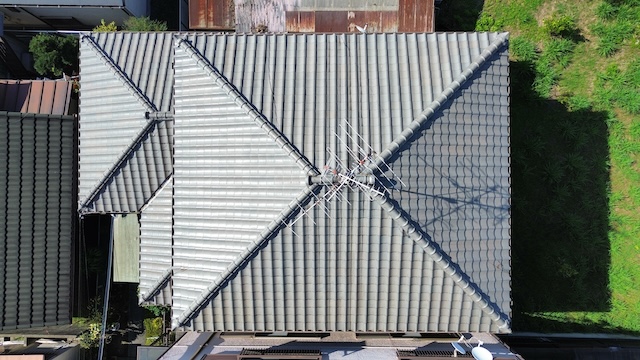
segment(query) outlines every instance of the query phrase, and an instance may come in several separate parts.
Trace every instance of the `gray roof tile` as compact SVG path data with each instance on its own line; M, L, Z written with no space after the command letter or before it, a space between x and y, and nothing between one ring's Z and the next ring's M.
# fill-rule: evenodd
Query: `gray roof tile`
M69 323L71 319L70 303L71 287L71 260L74 210L73 197L75 120L73 116L57 115L42 115L0 112L0 138L4 140L0 146L0 189L0 243L3 250L0 254L0 288L4 294L0 298L0 329L4 330Z
M81 64L82 100L80 106L80 116L83 120L80 132L80 170L79 191L80 211L86 213L114 213L137 212L145 205L172 172L171 164L172 124L158 119L147 119L146 113L164 112L171 111L173 74L170 70L172 61L171 34L139 34L125 33L120 36L108 33L83 36L80 57Z
M175 125L172 209L173 237L154 243L153 227L169 226L168 209L160 212L167 223L160 225L144 215L153 205L143 210L141 229L149 221L149 238L141 240L150 255L140 261L147 295L166 302L164 279L171 274L174 324L205 330L503 331L509 320L509 231L508 200L509 172L508 125L508 80L505 34L485 33L457 34L251 35L176 34L174 73L160 77L174 79ZM360 158L348 152L358 147L382 156L408 185L374 202L361 191L345 190L345 201L330 200L327 210L317 205L290 228L286 227L302 205L308 208L325 189L319 185L309 186L307 177L339 163L351 164ZM131 50L142 34L99 35L96 41L125 73L153 73L146 61L136 62ZM120 201L138 190L126 185L106 198ZM153 84L135 84L142 94L166 86L160 78ZM153 254L172 252L171 266L166 258L153 259ZM165 51L157 54L158 59L174 58ZM140 152L146 160L153 155Z

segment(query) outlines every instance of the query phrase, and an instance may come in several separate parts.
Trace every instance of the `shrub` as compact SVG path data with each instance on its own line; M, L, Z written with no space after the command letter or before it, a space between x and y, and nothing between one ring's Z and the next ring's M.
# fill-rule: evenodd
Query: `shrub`
M574 18L568 15L559 15L555 14L551 18L543 20L543 30L548 34L552 36L561 36L566 37L575 36L579 32Z
M111 22L107 24L105 23L104 19L101 19L101 24L93 28L93 32L116 32L118 29L114 21Z
M148 310L150 312L156 317L160 316L164 313L166 313L170 312L170 308L171 309L169 305L159 305L154 304L150 305L145 305L144 308Z
M90 323L88 329L81 333L78 337L79 342L80 346L84 349L90 349L97 348L99 344L100 340L101 332L101 325L98 323Z
M123 30L128 31L167 31L167 26L165 22L158 21L156 20L152 20L148 17L129 17L124 23Z
M71 36L61 36L49 34L38 34L32 38L29 44L29 51L33 54L35 70L41 75L49 77L60 77L63 73L72 74L77 71L79 65L78 56L78 52L79 46L77 37Z
M488 14L483 12L478 19L476 23L476 31L500 31L503 27L503 23L496 20Z

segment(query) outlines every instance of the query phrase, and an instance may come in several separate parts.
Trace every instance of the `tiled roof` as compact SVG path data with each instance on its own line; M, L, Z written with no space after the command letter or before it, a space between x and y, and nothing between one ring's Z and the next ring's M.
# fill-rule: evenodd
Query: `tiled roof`
M171 217L162 210L173 237L153 244L145 239L145 212L153 207L142 208L141 258L146 251L171 254L171 266L164 257L141 259L142 298L154 298L167 284L171 284L174 325L200 330L251 331L508 331L510 307L509 222L509 143L507 34L491 33L401 34L244 35L174 34L174 124ZM373 179L381 193L353 185L326 202L315 201L333 190L318 175L329 168L341 173L368 154L379 163L362 172L363 179ZM109 35L110 44L122 44L122 50L110 49L106 53L129 54L138 34ZM93 64L94 55L88 54L81 71L97 78L112 70ZM83 143L100 139L90 132L84 139L81 125L81 173ZM405 184L392 185L386 163ZM87 162L97 169L113 165L96 158ZM122 187L118 197L135 196L132 188ZM131 80L124 87L145 95ZM117 129L105 129L104 137L117 136ZM292 224L303 206L308 213ZM143 73L156 66L141 62ZM142 276L143 269L154 268L147 278ZM96 35L95 45L105 42L101 35ZM171 56L162 52L157 58L163 61ZM97 105L89 104L88 113Z
M83 36L80 54L82 97L79 116L83 119L80 131L79 177L79 208L82 213L118 213L137 212L144 206L171 174L171 164L172 122L161 115L171 110L171 88L174 75L170 72L172 59L171 34L149 33L140 34L126 33L115 34L105 33L94 36Z
M0 253L0 330L70 323L71 317L70 307L72 287L71 265L74 210L73 202L74 184L75 120L72 116L56 115L42 115L0 112L0 184L0 247L4 249Z

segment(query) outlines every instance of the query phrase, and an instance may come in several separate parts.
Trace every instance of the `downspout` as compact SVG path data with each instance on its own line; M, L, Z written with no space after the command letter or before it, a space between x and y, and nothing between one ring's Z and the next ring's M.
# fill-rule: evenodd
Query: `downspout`
M105 341L106 325L108 313L110 290L113 261L114 232L114 215L111 215L109 247L108 255L107 274L105 288L105 293L103 303L103 307L102 320L100 341L99 346L98 359L101 360L103 359Z

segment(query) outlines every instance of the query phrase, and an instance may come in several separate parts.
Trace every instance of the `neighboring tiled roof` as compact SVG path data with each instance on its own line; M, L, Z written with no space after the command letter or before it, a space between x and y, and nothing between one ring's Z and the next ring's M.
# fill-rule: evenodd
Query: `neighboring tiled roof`
M0 110L3 111L29 113L41 114L64 115L70 114L69 110L73 86L72 82L63 80L0 80Z
M152 211L154 203L142 209L141 257L147 247L164 256L141 258L142 298L149 300L171 285L174 324L199 330L250 331L508 331L510 307L509 206L510 198L507 34L490 33L398 34L244 35L174 34L174 120L172 214L158 208L173 234L170 243L164 235L161 241L145 240L145 211ZM310 207L329 188L312 180L325 168L360 161L360 156L349 152L359 147L374 157L380 155L405 184L378 195L357 188L344 190L341 202L336 197L322 206ZM100 67L86 49L87 58L81 70L98 79L115 67ZM136 35L124 34L111 39L113 44L125 44L116 54L130 54ZM98 169L113 165L96 157L87 164ZM83 143L101 139L90 132L84 139L81 130L81 173ZM133 89L133 98L145 92L128 80L123 88ZM136 195L132 187L121 187L119 198ZM301 205L309 212L290 227L285 226L298 216ZM380 171L372 165L367 173L385 183ZM118 130L104 128L103 137L117 136ZM86 44L97 56L104 56L97 46ZM158 223L146 227L152 231L163 227ZM171 57L164 52L156 57L162 60ZM86 106L90 115L96 104ZM171 252L171 266L164 257ZM104 35L95 35L99 45ZM148 175L141 171L130 177ZM153 270L143 277L143 269Z
M70 323L72 283L71 266L74 211L74 194L75 120L73 116L27 114L0 112L0 194L0 275L0 330Z

